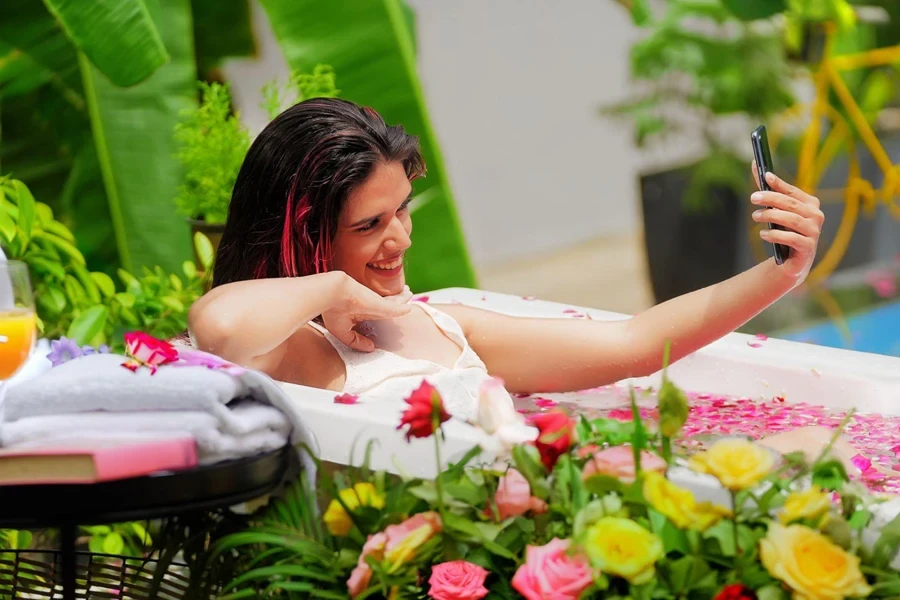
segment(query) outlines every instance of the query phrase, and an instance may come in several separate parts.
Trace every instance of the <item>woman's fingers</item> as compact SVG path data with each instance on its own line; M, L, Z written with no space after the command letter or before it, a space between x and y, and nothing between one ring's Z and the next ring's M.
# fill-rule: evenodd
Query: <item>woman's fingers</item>
M811 219L821 225L824 221L824 214L819 208L817 203L805 202L801 200L783 193L772 191L756 191L751 196L751 203L765 207L779 209L783 211L796 214L801 217Z
M817 209L820 205L820 201L816 197L806 193L801 189L779 178L773 173L770 172L766 174L766 180L773 192L779 192L804 204L812 205Z
M754 221L762 223L771 223L775 225L779 225L809 237L819 236L821 229L821 223L811 218L803 217L797 214L773 208L767 208L755 211L752 215Z
M808 255L814 253L817 245L817 238L805 236L797 232L772 229L773 230L765 229L760 232L760 237L767 242L789 246L803 255Z
M358 320L376 320L393 318L402 316L408 313L412 310L412 306L408 303L400 303L391 301L388 299L382 299L374 306L366 307L356 312L353 316Z

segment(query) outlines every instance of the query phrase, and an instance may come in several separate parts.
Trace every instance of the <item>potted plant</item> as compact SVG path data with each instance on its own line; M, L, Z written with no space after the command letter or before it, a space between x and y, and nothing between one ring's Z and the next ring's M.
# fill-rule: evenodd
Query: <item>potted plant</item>
M749 137L721 136L719 126L723 118L746 114L760 124L794 103L789 87L791 75L778 31L764 31L734 16L725 5L727 1L698 3L687 0L667 1L664 15L656 20L643 2L629 2L635 24L648 30L650 34L632 47L630 55L631 77L642 85L642 92L626 101L603 109L603 115L633 120L637 145L642 148L675 135L701 138L705 152L698 160L640 175L646 250L655 298L659 302L722 280L737 271L741 236L737 235L747 219L743 205L752 183L749 173Z
M184 180L175 199L177 209L188 221L192 229L192 236L196 241L198 232L207 237L215 252L221 239L236 178L251 143L251 136L232 107L232 99L228 84L200 82L201 97L200 106L185 113L185 119L175 127L175 137L181 146L176 156L184 168ZM195 254L196 263L201 265L200 257Z

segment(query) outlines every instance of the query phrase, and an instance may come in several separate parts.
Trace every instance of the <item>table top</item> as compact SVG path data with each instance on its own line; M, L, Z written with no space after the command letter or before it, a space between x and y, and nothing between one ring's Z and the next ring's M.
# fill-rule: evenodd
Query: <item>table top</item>
M282 480L289 466L293 449L290 445L272 452L179 471L163 471L145 476L88 484L37 484L0 486L0 528L33 529L71 524L86 525L158 518L196 510L207 510L235 505L263 495L273 490Z

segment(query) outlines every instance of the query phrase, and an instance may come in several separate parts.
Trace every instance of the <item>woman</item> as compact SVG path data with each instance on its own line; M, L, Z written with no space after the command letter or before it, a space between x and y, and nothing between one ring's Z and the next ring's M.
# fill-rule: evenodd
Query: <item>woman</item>
M213 288L192 307L189 322L196 346L233 362L260 370L278 380L374 398L401 398L426 378L441 391L451 413L465 419L473 414L478 386L489 374L503 379L509 392L556 392L581 390L656 372L662 365L664 344L671 340L673 362L733 331L802 282L812 266L824 217L816 198L771 175L768 180L773 192L755 192L750 200L761 208L752 215L757 222L783 225L787 230L762 230L763 240L790 246L792 255L779 267L772 258L730 279L660 304L630 319L618 322L514 317L460 305L433 307L412 301L404 279L404 254L411 244L412 224L409 209L412 181L426 172L417 141L398 126L387 126L376 112L339 99L310 99L288 109L270 123L254 141L238 175L223 237L216 258Z

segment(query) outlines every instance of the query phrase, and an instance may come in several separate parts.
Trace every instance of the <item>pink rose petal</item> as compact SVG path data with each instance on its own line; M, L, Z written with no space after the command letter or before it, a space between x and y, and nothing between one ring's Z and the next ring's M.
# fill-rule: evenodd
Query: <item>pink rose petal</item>
M346 393L334 396L334 403L337 404L351 405L359 403L358 402L359 397L353 394Z

